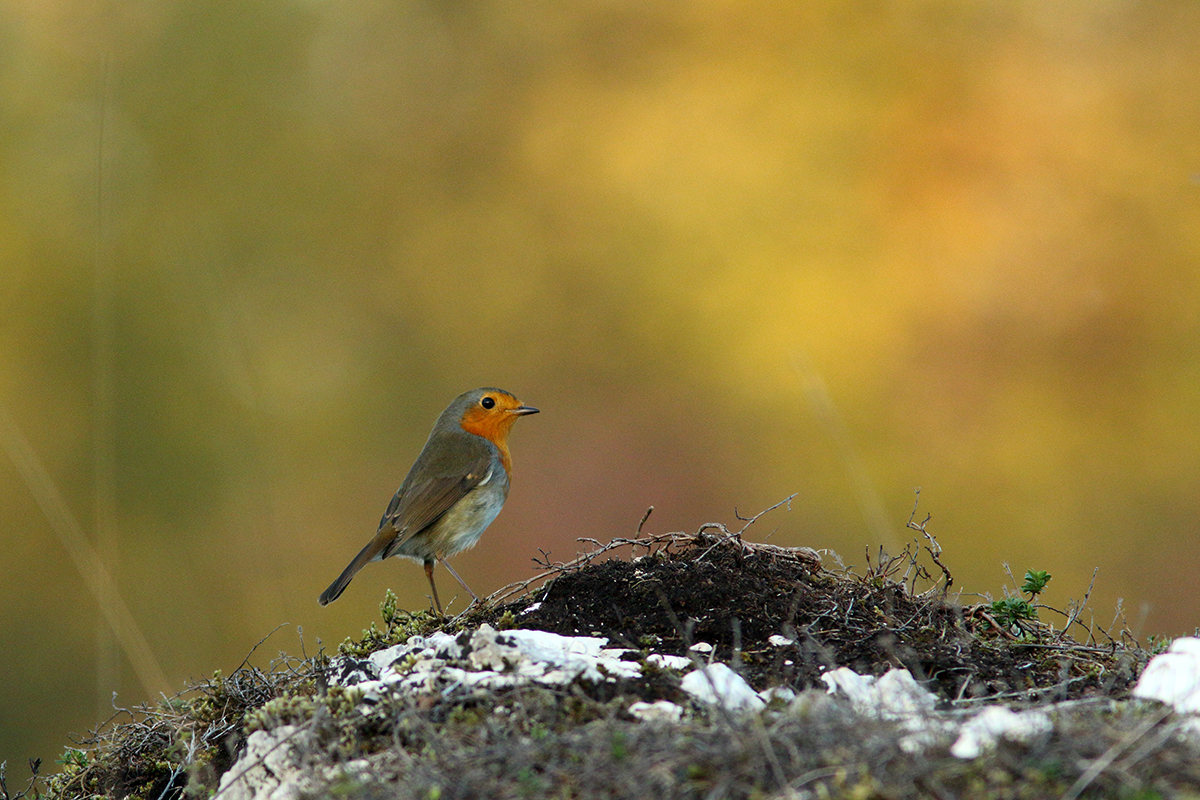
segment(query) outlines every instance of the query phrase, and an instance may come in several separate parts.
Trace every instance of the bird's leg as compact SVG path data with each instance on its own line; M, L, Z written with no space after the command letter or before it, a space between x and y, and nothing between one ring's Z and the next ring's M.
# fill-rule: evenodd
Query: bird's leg
M463 580L453 569L444 558L439 556L438 560L445 568L458 582L468 593L473 599L472 605L481 601L478 597L467 585Z
M424 568L431 587L433 602L439 618L444 619L445 617L441 607L433 576L434 560L426 560L424 563Z

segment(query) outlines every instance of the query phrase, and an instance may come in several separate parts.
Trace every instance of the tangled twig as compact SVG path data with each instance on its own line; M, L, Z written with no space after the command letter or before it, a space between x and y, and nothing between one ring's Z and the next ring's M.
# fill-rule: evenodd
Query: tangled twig
M654 509L650 506L639 522L634 537L616 537L605 543L591 537L578 537L576 541L591 545L592 549L567 562L551 562L545 551L535 562L542 571L539 575L506 585L484 599L484 604L489 605L503 602L517 595L530 592L531 588L545 585L560 575L582 569L598 559L628 546L634 554L641 547L650 555L702 544L710 545L696 560L703 560L714 548L730 542L736 542L744 555L758 554L794 560L810 567L820 567L822 558L815 550L805 547L785 547L764 543L742 542L741 535L756 521L767 513L790 503L795 494L749 518L737 517L746 524L733 533L722 523L705 523L693 534L679 531L655 534L643 534L643 527ZM714 542L709 530L719 530L721 534Z

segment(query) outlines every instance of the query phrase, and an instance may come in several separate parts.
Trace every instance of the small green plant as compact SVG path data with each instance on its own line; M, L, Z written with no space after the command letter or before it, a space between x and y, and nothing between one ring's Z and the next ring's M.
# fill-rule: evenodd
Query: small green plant
M1045 570L1027 570L1024 577L1026 582L1021 586L1020 591L1028 596L1028 600L1021 597L1008 597L991 602L990 610L997 623L1005 629L1024 637L1028 632L1022 623L1039 619L1035 603L1037 596L1042 593L1052 576Z
M73 748L66 748L62 757L56 761L65 767L67 772L73 769L81 770L86 769L89 765L89 760L86 752L82 750Z
M384 598L380 605L380 613L389 634L397 621L397 597L390 588L386 590Z
M383 648L407 641L412 635L427 634L439 627L440 622L428 612L419 612L415 613L399 608L397 598L393 591L388 589L379 607L383 623L382 631L375 622L371 622L369 628L363 629L358 641L348 636L338 647L338 654L363 657Z
M1036 571L1032 570L1028 570L1025 574L1025 582L1021 589L1022 592L1031 596L1031 601L1035 599L1037 595L1041 594L1052 577L1047 571L1042 570Z
M999 600L993 601L990 609L993 616L1000 625L1006 629L1019 629L1021 620L1036 620L1038 615L1035 607L1025 599L1017 597L1008 597Z
M1173 641L1172 637L1158 634L1152 634L1147 639L1145 649L1150 657L1156 655L1166 652L1170 647ZM1196 634L1200 637L1200 630Z

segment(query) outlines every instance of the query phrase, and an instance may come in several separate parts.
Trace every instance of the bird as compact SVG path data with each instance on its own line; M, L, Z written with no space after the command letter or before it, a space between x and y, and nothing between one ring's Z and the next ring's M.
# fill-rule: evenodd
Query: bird
M463 393L454 399L438 418L427 441L383 515L377 533L320 596L319 603L324 607L338 598L356 574L369 562L397 556L422 562L431 587L433 603L439 617L444 618L433 575L434 564L440 562L477 603L478 598L445 560L473 546L499 513L509 493L512 463L506 438L518 417L539 413L539 409L525 405L511 393L497 388L484 387Z

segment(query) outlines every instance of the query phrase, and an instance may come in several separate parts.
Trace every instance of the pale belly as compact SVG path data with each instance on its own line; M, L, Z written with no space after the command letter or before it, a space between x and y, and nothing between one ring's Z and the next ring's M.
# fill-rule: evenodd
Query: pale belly
M404 541L389 555L406 557L421 561L430 560L438 556L449 557L472 547L476 544L484 531L495 519L504 505L505 493L497 486L483 485L468 494L432 526L421 533Z

